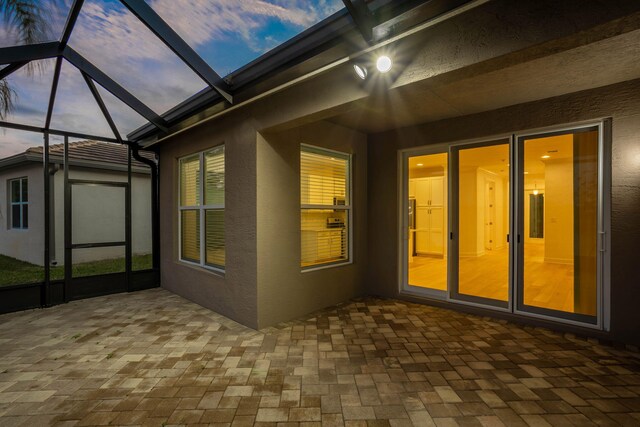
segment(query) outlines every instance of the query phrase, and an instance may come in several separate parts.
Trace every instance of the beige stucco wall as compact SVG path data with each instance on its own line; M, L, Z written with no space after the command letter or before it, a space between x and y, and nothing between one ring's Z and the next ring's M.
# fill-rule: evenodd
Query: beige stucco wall
M42 265L44 258L43 246L44 242L44 224L43 175L42 166L34 163L29 165L16 167L0 171L0 254L19 259L34 264ZM27 230L15 230L10 227L9 200L7 196L8 186L8 181L17 178L28 177L28 196L29 208L28 217L29 222Z
M366 228L367 172L366 135L328 122L321 122L276 134L258 135L257 150L257 213L258 281L257 285L258 303L258 323L261 327L298 317L310 312L347 300L364 292L364 278L366 271ZM353 251L351 264L310 271L301 272L300 264L301 242L300 219L300 143L312 145L352 154Z
M369 267L363 285L368 293L397 296L397 150L401 148L471 138L622 112L625 96L619 95L617 108L599 108L590 97L563 109L548 100L501 110L497 108L630 78L626 73L592 73L593 79L578 79L571 73L558 74L532 73L528 64L543 62L553 54L569 51L576 57L590 59L590 47L585 45L638 29L638 2L622 0L586 8L581 0L565 1L560 9L557 2L494 0L476 9L405 39L396 51L399 74L387 83L390 88L356 80L349 61L250 104L237 107L166 139L156 146L160 150L162 286L247 325L257 327L297 315L363 288L352 286L361 266L319 274L317 282L295 271L293 258L299 253L297 223L283 229L277 213L293 221L292 213L298 212L294 148L279 140L285 132L302 137L301 126L328 120L361 129L393 125L399 130L368 136L367 150L367 180L366 239L367 251L366 263ZM223 143L227 144L227 179L226 214L227 270L223 276L178 262L177 252L177 158ZM322 143L333 144L322 124L313 135ZM416 122L416 117L430 125L401 128L406 121ZM348 289L319 292L336 281ZM452 119L441 119L489 110L496 111ZM276 183L286 191L273 191ZM551 73L555 68L537 66ZM311 285L298 287L300 280ZM304 303L304 308L288 306ZM563 56L553 60L567 62ZM599 96L611 95L605 90Z
M161 147L160 164L160 186L161 256L162 261L161 282L163 287L237 321L253 327L258 327L256 293L257 274L256 259L256 127L252 120L243 117L231 118L226 121L216 123L212 126L199 127L180 135ZM224 275L179 261L178 246L178 158L201 151L225 143L225 236L227 264Z

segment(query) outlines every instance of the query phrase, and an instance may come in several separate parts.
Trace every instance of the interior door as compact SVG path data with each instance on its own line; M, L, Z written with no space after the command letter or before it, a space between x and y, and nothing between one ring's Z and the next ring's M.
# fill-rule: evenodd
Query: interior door
M510 204L510 138L482 143L456 146L451 147L452 204L451 211L452 217L450 269L451 284L450 297L456 300L508 309L510 298L511 254L508 238L510 226L510 215L504 214L491 218L492 212L508 212ZM494 240L491 229L500 230L500 235L496 234L495 240L500 239L494 246L494 250L487 249L487 241ZM488 181L494 188L490 191L486 191ZM491 228L485 225L492 222Z
M598 125L585 128L527 136L518 138L518 213L518 234L526 236L517 246L518 263L517 310L535 314L593 324L597 324L599 308L599 277L600 253L598 249L598 233L601 227L599 208L600 191L599 187L600 141Z

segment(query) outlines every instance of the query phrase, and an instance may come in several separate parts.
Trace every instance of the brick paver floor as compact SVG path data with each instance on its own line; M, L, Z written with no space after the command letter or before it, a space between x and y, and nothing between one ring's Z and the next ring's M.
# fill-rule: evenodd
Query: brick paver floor
M466 315L447 310L389 300L368 299L337 306L288 324L260 331L251 330L166 291L155 290L97 298L45 309L0 316L0 425L152 425L209 424L241 426L249 425L452 426L640 425L640 355L540 329L525 328L505 322Z

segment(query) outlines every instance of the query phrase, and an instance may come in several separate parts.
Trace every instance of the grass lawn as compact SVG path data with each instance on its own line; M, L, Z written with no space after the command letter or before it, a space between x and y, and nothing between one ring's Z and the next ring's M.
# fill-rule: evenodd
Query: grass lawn
M0 255L0 287L21 284L37 283L44 281L44 268L39 266L2 255ZM75 264L73 267L73 276L77 277L122 272L125 270L125 262L124 258L116 258L84 263ZM134 255L132 259L132 268L134 271L148 269L152 268L152 257L150 253L145 255ZM56 267L51 267L51 280L64 279L64 266L58 266Z

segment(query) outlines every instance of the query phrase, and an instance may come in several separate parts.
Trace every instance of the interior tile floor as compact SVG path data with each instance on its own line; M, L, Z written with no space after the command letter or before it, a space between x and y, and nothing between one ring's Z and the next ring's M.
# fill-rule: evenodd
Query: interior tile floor
M0 316L0 425L165 425L196 424L286 426L410 426L487 426L640 425L640 354L552 332L436 308L391 300L365 299L333 307L294 322L259 331L251 330L162 289L97 298L45 309Z

